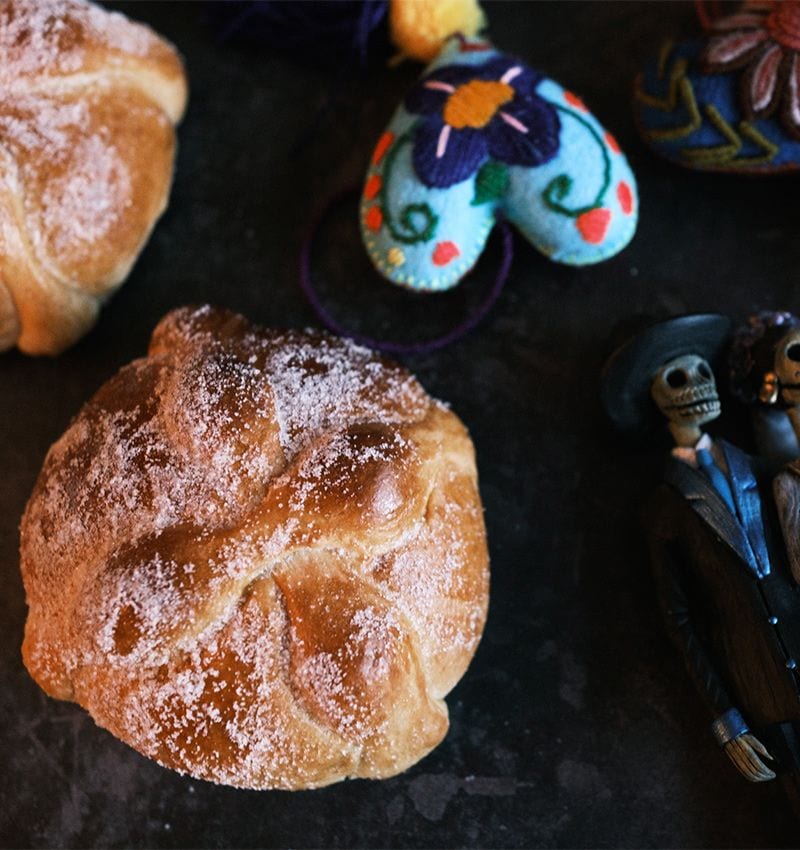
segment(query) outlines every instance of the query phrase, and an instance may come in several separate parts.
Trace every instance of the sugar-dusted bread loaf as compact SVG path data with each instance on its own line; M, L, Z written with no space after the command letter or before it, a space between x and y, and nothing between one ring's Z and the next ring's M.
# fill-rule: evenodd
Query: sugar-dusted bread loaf
M174 125L180 120L186 103L186 82L181 63L174 49L145 26L81 0L2 0L0 7L0 351L16 346L31 354L55 354L71 344L93 324L102 300L125 278L168 200L175 144Z
M203 307L173 311L155 328L148 356L125 367L89 401L48 455L24 515L21 531L22 572L30 608L22 654L32 676L52 696L78 702L103 726L148 757L193 776L241 787L294 789L319 786L349 777L386 777L402 771L439 744L449 725L444 697L464 673L481 636L488 602L488 560L473 448L464 426L448 408L428 396L409 372L337 337L261 330L234 313Z

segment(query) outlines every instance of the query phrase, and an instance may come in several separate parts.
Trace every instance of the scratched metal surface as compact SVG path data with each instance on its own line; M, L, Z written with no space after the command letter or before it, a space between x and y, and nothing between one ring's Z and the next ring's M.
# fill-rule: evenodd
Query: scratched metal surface
M605 430L596 405L596 376L616 324L634 314L723 309L738 318L758 306L800 309L797 181L695 176L652 158L635 137L629 100L635 71L663 37L694 25L691 4L588 3L490 4L493 39L580 94L623 145L639 178L642 212L638 236L626 252L598 267L578 270L555 267L519 240L509 285L487 321L468 339L442 352L406 361L432 393L451 402L470 428L477 447L493 564L493 596L486 634L472 667L449 698L452 726L445 743L409 772L386 782L347 782L321 791L290 794L237 791L183 778L139 756L100 728L78 707L47 699L30 680L19 659L25 607L18 567L18 520L48 447L91 393L123 364L144 352L150 330L165 311L182 303L211 300L273 326L306 326L315 322L297 287L295 255L315 203L359 179L378 133L417 70L409 66L346 79L261 50L217 44L197 6L149 3L122 7L173 39L185 56L192 89L170 206L124 287L106 307L94 332L59 359L30 359L13 352L0 357L0 730L0 845L7 847L489 846L550 847L796 846L798 833L777 786L750 787L735 774L710 739L705 715L662 631L635 514L667 443L639 450L618 445ZM380 284L371 272L346 209L329 223L315 260L327 301L354 328L392 336L433 334L475 303L499 258L495 244L473 280L450 295L420 300ZM741 412L729 409L720 427L734 438L747 439Z

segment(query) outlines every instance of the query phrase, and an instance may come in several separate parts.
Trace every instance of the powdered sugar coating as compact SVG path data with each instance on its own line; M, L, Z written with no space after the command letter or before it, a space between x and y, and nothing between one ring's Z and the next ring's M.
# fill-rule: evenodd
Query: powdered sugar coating
M0 5L0 224L3 237L0 277L12 298L0 301L0 351L15 344L29 353L58 353L93 323L102 298L124 279L166 203L171 180L175 124L179 121L186 103L186 81L176 51L147 27L84 0L5 0Z
M0 82L4 87L15 85L20 77L45 75L49 76L73 74L85 68L92 54L87 55L87 45L93 50L101 43L107 52L106 61L114 61L120 54L145 57L159 49L160 39L147 27L133 23L120 13L106 11L82 0L14 0L0 6L0 55L4 56L0 69Z
M206 307L174 311L155 330L149 357L130 364L99 391L49 453L22 524L22 566L30 607L24 654L30 671L49 693L83 703L99 723L164 765L215 781L249 787L310 787L350 776L389 776L414 762L439 741L448 726L443 697L463 673L477 645L487 610L488 562L471 443L454 414L429 398L409 373L350 342L325 336L261 331L231 313Z
M270 353L266 367L273 376L271 383L275 397L282 444L291 455L299 451L320 431L333 429L349 420L353 414L367 421L374 419L390 424L413 420L427 407L427 400L422 398L416 381L409 375L390 371L367 350L349 341L335 341L323 338L318 341L297 342L290 347L276 349ZM308 362L314 362L314 370L307 369Z
M77 154L78 165L59 180L51 181L43 196L45 230L52 233L53 247L59 253L78 241L92 243L106 234L126 208L132 204L130 175L127 165L113 145L105 142L96 134L81 141Z

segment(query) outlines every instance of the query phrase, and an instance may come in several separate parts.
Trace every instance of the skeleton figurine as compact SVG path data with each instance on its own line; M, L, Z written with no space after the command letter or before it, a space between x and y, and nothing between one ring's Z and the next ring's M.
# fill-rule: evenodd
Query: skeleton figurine
M722 351L731 325L720 315L695 315L659 323L638 334L612 355L604 370L602 392L606 412L617 427L628 433L642 432L661 413L676 444L667 461L663 483L655 493L645 517L659 597L670 634L683 653L689 673L712 714L711 732L739 771L752 782L773 779L777 770L787 774L790 786L796 774L788 740L796 723L800 730L800 693L794 656L800 658L800 608L769 504L762 505L752 459L732 445L703 433L702 427L719 416L720 404L711 367Z
M669 361L657 371L651 384L651 394L658 408L668 420L668 428L678 446L693 448L702 437L701 426L720 416L721 408L712 371L706 360L694 354L686 354Z
M796 369L797 361L792 359L800 354L800 350L790 349L800 323L800 319L788 312L762 312L751 316L734 332L729 356L731 393L740 401L750 407L755 439L759 456L764 460L773 473L800 455L800 445L796 436L797 414L791 413L795 403L787 399L792 392L790 384L798 379L790 374Z
M789 423L794 437L793 450L789 458L784 448L784 465L773 480L773 495L781 526L790 567L796 583L800 584L800 318L788 312L763 312L749 317L745 325L739 328L734 335L730 358L731 372L731 391L740 401L753 406L758 414L770 413L777 422L780 416ZM762 453L776 455L775 442L762 439L758 448ZM782 444L787 447L788 441L783 439Z

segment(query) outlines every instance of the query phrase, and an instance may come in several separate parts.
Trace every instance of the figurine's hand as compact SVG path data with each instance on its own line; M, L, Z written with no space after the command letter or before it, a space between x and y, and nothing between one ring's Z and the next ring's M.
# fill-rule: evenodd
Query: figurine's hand
M773 779L776 775L762 760L761 756L773 760L765 747L753 734L748 732L741 735L727 742L724 746L725 752L743 776L751 782L761 782Z

